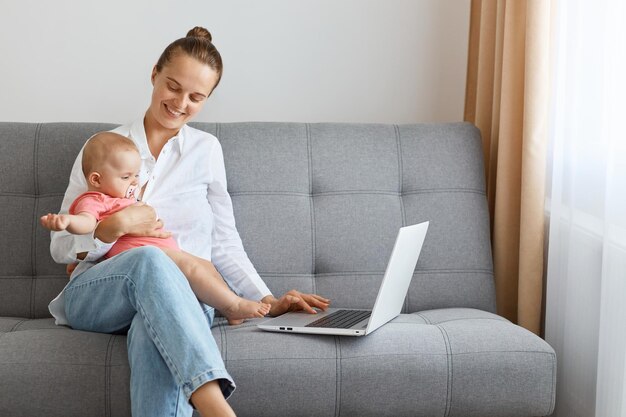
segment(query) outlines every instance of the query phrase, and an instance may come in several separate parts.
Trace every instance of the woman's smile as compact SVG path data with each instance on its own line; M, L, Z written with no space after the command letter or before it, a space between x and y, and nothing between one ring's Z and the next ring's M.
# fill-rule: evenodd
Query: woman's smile
M167 114L173 118L177 118L184 114L184 112L176 110L176 108L168 105L167 103L163 103L165 109Z

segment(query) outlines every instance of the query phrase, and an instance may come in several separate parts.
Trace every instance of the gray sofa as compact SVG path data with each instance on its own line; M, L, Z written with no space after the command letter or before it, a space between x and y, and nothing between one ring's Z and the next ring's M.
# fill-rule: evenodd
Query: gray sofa
M216 135L222 143L237 225L250 258L275 295L293 288L328 296L336 307L371 308L399 226L430 220L430 228L404 305L403 314L365 338L272 334L254 327L261 320L250 320L239 326L228 326L219 318L211 330L238 388L230 401L238 416L547 416L554 411L556 359L554 350L542 339L495 314L495 296L480 137L476 128L465 123L411 125L347 124L247 123L215 124L201 123L193 125ZM0 124L0 417L67 417L130 416L129 377L125 336L84 332L55 326L46 305L67 283L64 266L55 264L49 254L49 233L37 224L39 215L59 209L73 160L85 140L96 131L112 129L116 125L91 123Z

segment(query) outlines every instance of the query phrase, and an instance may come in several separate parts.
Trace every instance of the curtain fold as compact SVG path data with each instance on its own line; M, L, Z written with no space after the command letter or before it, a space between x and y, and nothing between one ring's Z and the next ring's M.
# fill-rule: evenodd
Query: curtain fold
M552 172L547 204L550 223L546 305L546 340L556 351L559 364L557 368L557 396L554 417L626 417L626 209L626 136L624 132L626 85L626 5L623 0L599 0L594 2L562 1L558 3L556 40L557 50L554 68L554 101L551 105Z
M473 123L482 131L485 174L490 215L498 313L537 334L541 334L542 324L544 233L544 205L549 81L551 2L544 0L472 0L465 111L465 120Z

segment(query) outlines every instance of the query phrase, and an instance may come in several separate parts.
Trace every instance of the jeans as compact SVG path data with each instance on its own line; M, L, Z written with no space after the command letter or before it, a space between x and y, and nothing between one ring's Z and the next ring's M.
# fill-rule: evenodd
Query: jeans
M224 396L228 398L235 389L235 384L226 370L219 350L210 330L214 310L198 301L185 278L173 261L158 248L146 246L129 250L102 262L73 278L65 290L65 311L70 324L73 329L107 333L128 332L127 344L131 376L130 380L132 417L191 416L193 411L189 399L194 391L208 381L218 380Z

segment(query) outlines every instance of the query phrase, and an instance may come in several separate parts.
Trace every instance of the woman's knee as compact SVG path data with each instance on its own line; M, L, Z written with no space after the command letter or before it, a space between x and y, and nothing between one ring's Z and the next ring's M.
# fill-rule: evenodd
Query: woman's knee
M134 262L134 270L132 274L136 283L141 282L147 282L153 284L157 284L161 282L176 282L178 277L186 281L180 270L176 265L161 249L151 246L144 246L142 247L134 248L127 251L127 256L131 257Z
M163 269L167 270L172 268L173 261L159 248L152 246L143 246L141 247L131 249L125 252L125 254L133 259L138 268L148 270L159 270Z
M141 246L133 249L129 249L128 252L133 255L141 258L146 261L157 262L161 261L164 258L169 258L165 254L160 248L153 246Z

